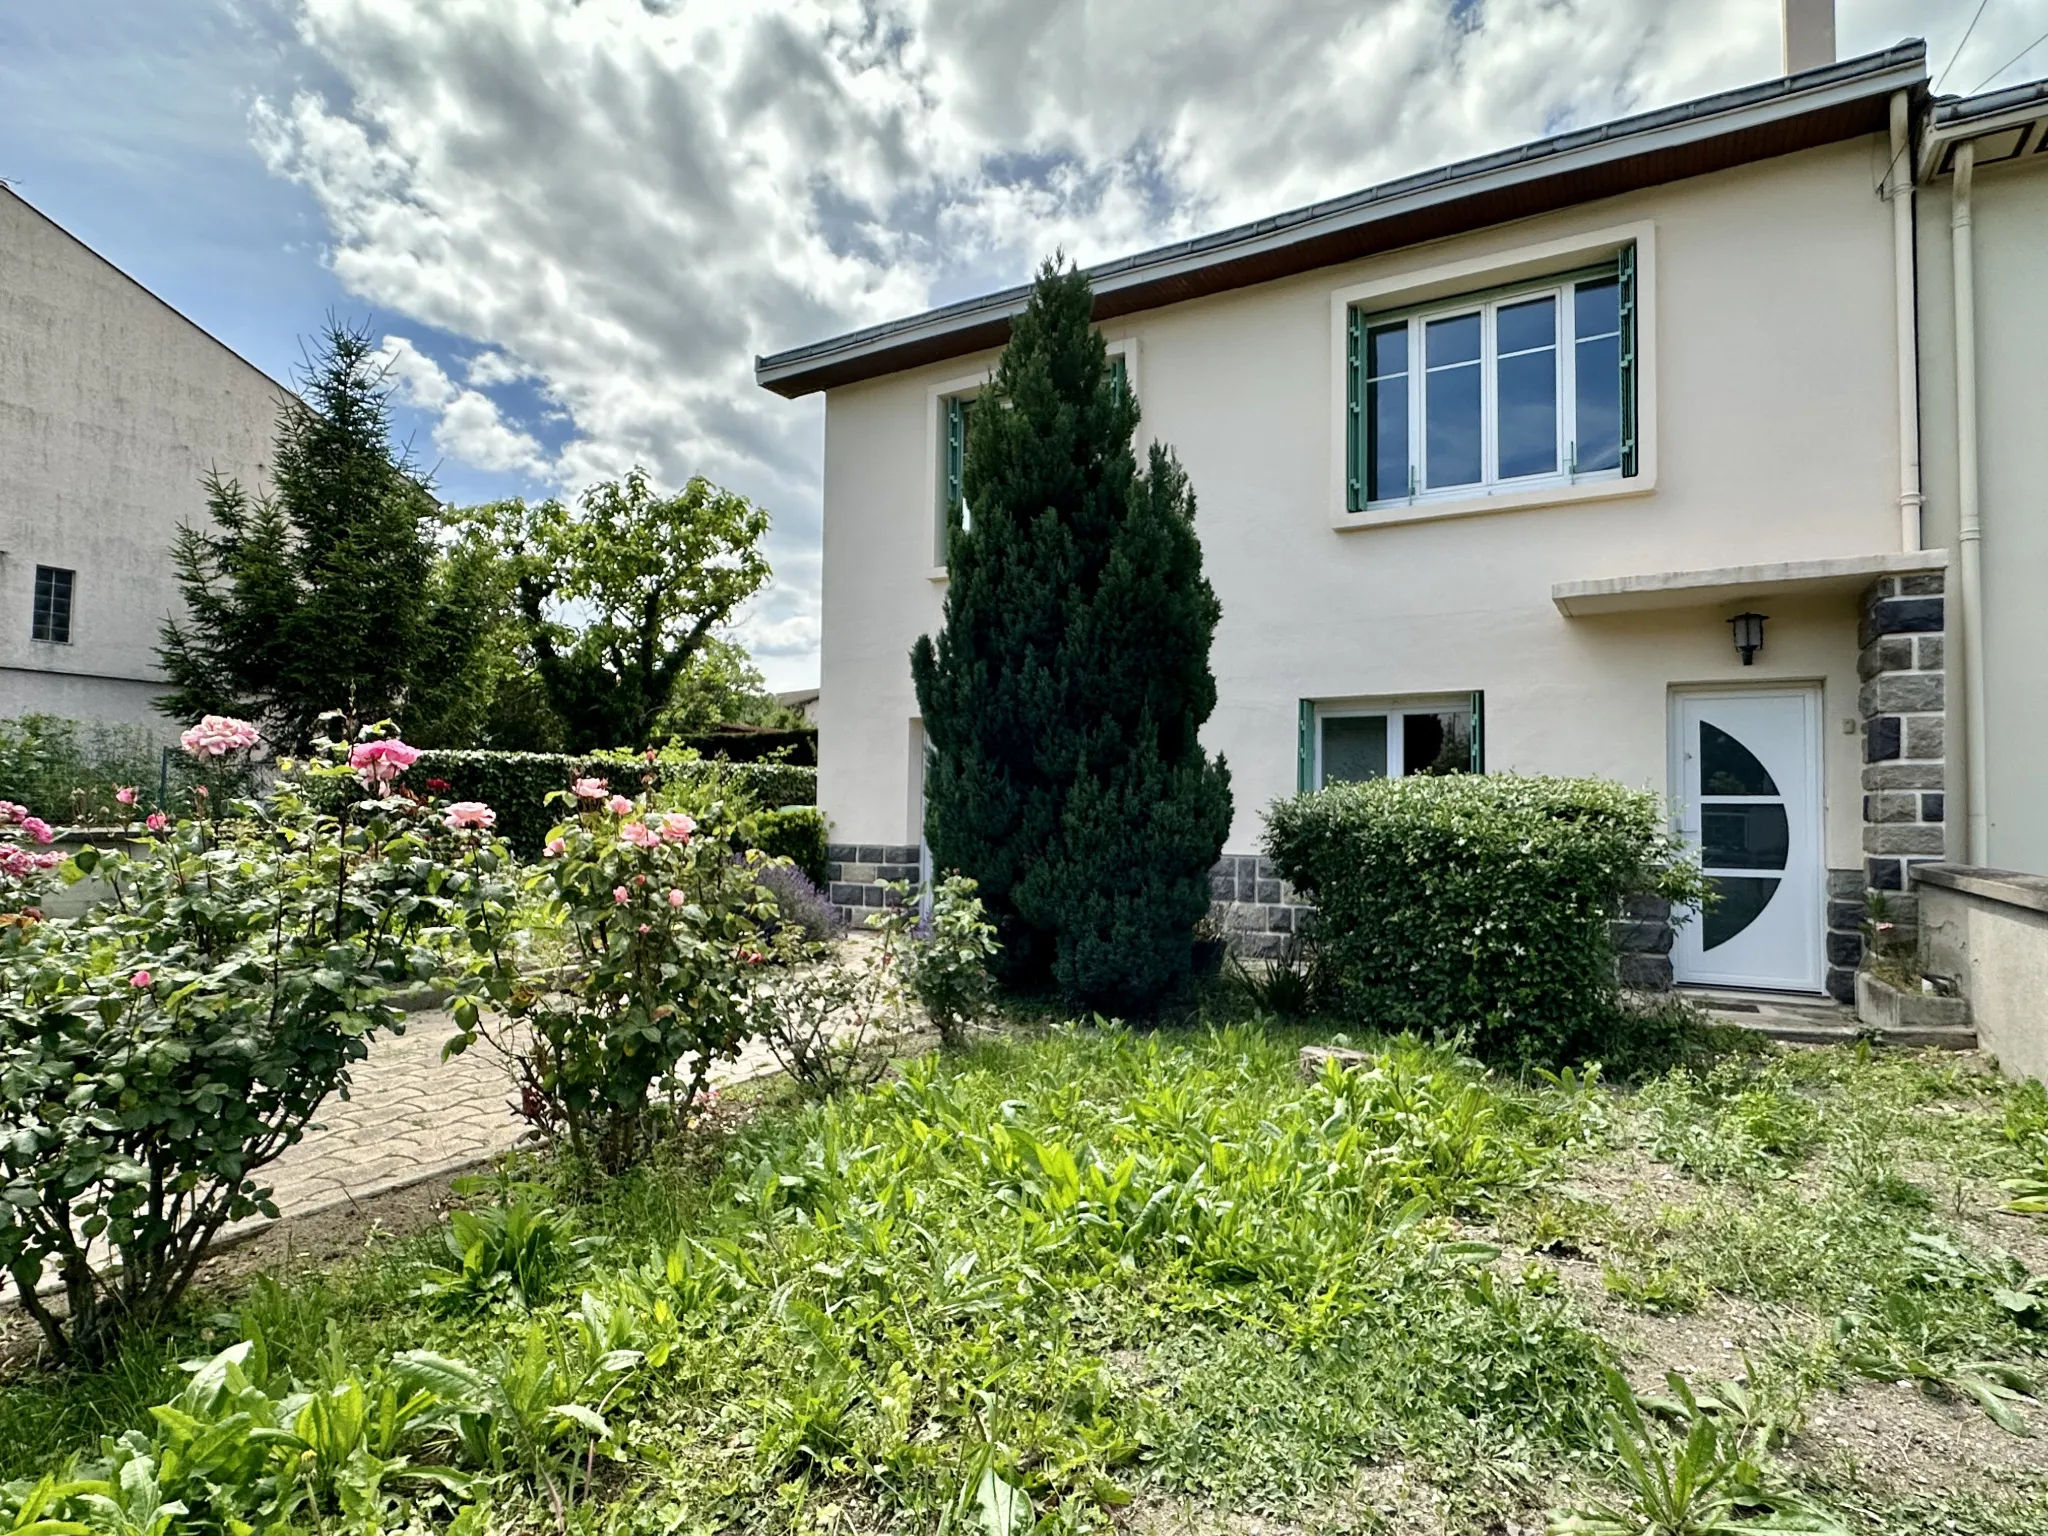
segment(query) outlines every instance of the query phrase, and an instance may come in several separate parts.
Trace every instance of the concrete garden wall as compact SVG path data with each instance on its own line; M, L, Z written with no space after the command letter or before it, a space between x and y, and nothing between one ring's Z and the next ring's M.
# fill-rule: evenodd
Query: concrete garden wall
M2048 877L1950 864L1931 864L1913 871L1919 899L1919 963L1923 973L1952 979L1969 1004L1981 1047L1995 1055L2007 1075L2048 1079Z

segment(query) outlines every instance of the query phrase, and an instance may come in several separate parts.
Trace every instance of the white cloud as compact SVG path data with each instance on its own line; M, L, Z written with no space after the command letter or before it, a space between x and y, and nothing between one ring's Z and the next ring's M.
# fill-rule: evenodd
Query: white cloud
M402 399L434 418L433 439L436 451L482 469L539 477L547 475L549 467L538 442L529 434L505 423L494 400L478 390L458 387L432 358L420 351L408 337L394 334L383 337L378 353Z
M701 472L773 510L776 581L743 632L791 683L815 663L821 434L817 402L784 403L752 386L751 358L1023 277L1055 244L1088 261L1279 210L1491 148L1765 77L1777 71L1777 0L1033 0L443 0L294 0L299 31L330 86L257 103L254 131L272 169L308 187L326 215L336 275L369 302L480 345L459 386L414 348L407 387L436 400L442 452L575 487L642 462L670 484ZM1845 52L1931 29L1937 67L1961 33L1964 9L1938 0L1842 0ZM1963 89L2047 25L2048 0L1999 0L1950 84ZM485 390L533 381L571 428L557 453L505 419Z

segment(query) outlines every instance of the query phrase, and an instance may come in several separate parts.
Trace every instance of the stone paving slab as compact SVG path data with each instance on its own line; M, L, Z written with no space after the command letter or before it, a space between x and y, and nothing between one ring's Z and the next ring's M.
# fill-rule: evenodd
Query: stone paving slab
M508 1062L482 1043L444 1062L440 1051L457 1029L448 1011L436 1008L411 1014L405 1035L381 1037L353 1072L350 1098L330 1098L308 1133L265 1171L281 1214L300 1217L345 1202L360 1201L396 1187L479 1164L517 1145L530 1128L517 1114L518 1091ZM764 1040L749 1040L736 1060L717 1064L711 1082L722 1087L768 1075L779 1068ZM230 1237L247 1236L269 1224L257 1217L230 1230Z

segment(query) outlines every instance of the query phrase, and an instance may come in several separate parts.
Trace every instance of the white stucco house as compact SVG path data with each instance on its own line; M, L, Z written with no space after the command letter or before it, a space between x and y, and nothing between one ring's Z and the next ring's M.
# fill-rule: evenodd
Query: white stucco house
M0 186L0 717L33 713L164 726L150 702L162 688L154 651L160 627L181 601L166 556L178 524L205 520L203 478L210 468L255 487L267 459L281 386L5 188Z
M1098 322L1145 414L1141 433L1175 447L1201 501L1197 524L1223 616L1212 655L1220 701L1203 739L1230 762L1237 810L1214 885L1220 910L1249 949L1271 948L1293 919L1283 888L1258 858L1263 810L1277 798L1339 778L1463 769L1600 775L1665 793L1723 896L1704 921L1643 932L1635 970L1700 985L1851 995L1867 889L1906 891L1916 866L1967 857L1971 783L2014 850L2044 867L2039 697L2048 632L2048 519L2005 533L1998 498L2039 499L2041 435L2026 426L2048 313L2035 282L2048 194L2012 194L2010 243L1985 263L1984 286L2029 319L2000 350L2011 457L1985 459L1983 522L2033 573L1989 561L1985 688L2016 707L1973 770L1964 770L1956 611L1953 351L1919 286L1949 238L1937 191L1976 107L1930 104L1922 43L1835 63L1830 8L1799 1L1789 12L1786 77L1514 148L1091 269ZM935 561L970 410L1027 292L1020 287L757 360L763 387L826 397L821 785L843 905L871 904L920 854L922 742L906 656L916 636L939 627L946 572Z

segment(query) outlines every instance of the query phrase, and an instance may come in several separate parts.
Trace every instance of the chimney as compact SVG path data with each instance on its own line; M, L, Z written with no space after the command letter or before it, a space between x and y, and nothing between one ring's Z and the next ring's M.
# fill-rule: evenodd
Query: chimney
M1836 61L1836 32L1833 0L1781 0L1784 73L1788 75L1828 65Z

